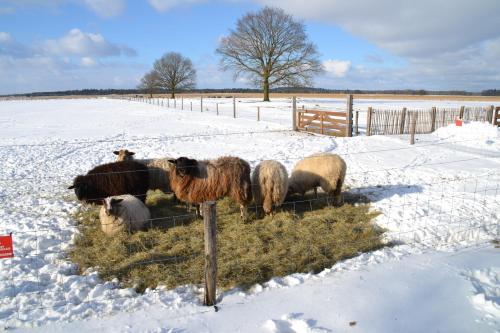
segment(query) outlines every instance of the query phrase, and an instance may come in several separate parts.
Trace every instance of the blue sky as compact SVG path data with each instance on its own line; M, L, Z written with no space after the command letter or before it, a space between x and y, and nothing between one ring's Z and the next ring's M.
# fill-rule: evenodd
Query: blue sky
M500 22L500 2L493 0L483 0L475 2L458 0L423 0L419 2L382 0L377 1L363 0L344 1L332 0L184 0L0 0L0 94L87 88L131 88L136 86L140 78L164 52L175 51L191 58L197 70L197 88L249 87L244 77L234 81L231 73L220 71L218 57L215 53L219 38L227 34L241 16L250 11L256 11L266 5L281 7L305 24L309 37L317 46L326 71L314 81L315 86L336 89L461 89L473 91L500 87L500 26L494 22Z

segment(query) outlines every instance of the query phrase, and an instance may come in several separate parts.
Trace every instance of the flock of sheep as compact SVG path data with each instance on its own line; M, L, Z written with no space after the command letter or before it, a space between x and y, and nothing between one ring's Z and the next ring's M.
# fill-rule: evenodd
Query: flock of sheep
M341 198L341 191L346 172L346 164L340 156L328 153L317 154L306 157L296 164L289 179L286 169L280 162L272 160L263 161L257 165L252 174L249 163L238 157L226 156L211 160L196 160L185 157L152 159L134 159L135 153L124 149L113 152L118 157L116 162L100 165L88 171L86 175L78 175L68 189L74 189L78 200L88 203L102 205L99 215L103 232L110 236L122 230L134 231L142 229L151 217L149 210L144 203L147 191L159 189L165 193L173 193L177 199L188 204L196 204L198 214L200 204L227 196L240 205L241 218L247 218L247 207L253 202L262 207L266 214L272 214L273 207L280 206L288 195L296 193L303 195L309 190L321 187L324 192L334 197L334 203L339 205Z

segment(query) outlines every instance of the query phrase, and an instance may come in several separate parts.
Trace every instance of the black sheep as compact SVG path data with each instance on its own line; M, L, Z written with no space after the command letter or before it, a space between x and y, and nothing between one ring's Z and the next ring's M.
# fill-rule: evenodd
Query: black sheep
M67 188L74 190L78 200L86 202L100 205L106 197L125 194L130 194L145 202L147 192L149 185L149 175L148 168L143 164L133 161L121 161L100 165L88 171L86 175L79 175L74 178L73 185Z

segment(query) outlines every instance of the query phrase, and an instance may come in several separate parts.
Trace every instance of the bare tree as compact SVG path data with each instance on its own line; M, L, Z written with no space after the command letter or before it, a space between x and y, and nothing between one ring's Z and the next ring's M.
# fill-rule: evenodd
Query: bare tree
M306 86L311 85L312 77L322 71L322 67L319 61L316 46L308 40L303 23L294 20L292 16L285 13L283 9L272 7L266 7L255 13L249 13L238 20L236 30L230 30L230 34L222 39L217 51L221 56L221 65L224 70L231 69L235 71L235 78L241 75L245 75L257 86L262 86L264 95L264 101L269 101L269 88L274 85L287 86Z
M190 89L195 88L196 72L190 59L182 56L181 54L174 52L164 54L160 59L155 61L153 69L158 83L158 86L171 92L171 98L175 98L175 92L180 89Z
M156 74L154 71L150 71L143 76L139 85L138 84L138 89L144 90L147 93L149 93L152 99L152 95L157 88L158 90L158 79Z

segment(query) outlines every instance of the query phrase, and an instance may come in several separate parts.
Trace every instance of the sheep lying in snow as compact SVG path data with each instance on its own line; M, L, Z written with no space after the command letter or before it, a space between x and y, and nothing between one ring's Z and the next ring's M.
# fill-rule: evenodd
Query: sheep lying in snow
M309 156L298 162L292 172L289 182L289 194L298 193L303 194L313 188L316 192L316 187L320 186L327 195L333 195L335 204L341 204L341 191L346 173L346 163L340 156L329 153L322 153Z
M179 200L193 204L200 204L206 201L212 201L227 195L240 204L241 216L246 218L246 207L252 200L252 195L250 175L250 167L248 163L240 158L227 156L208 161L199 161L185 157L168 160L172 163L170 177L170 184L172 189Z
M263 209L266 214L272 213L273 205L280 206L283 202L287 194L288 186L288 175L285 167L279 162L271 160L266 160L257 165L252 175L252 186L254 199L257 205L263 205Z
M169 179L170 168L170 164L168 161L169 158L147 159L134 159L135 152L132 152L126 149L121 149L118 151L114 151L113 153L118 156L116 161L134 161L145 165L149 170L149 189L154 190L158 189L165 193L170 193L171 191Z
M140 200L133 196L128 194L123 195L107 197L104 201L99 214L102 230L106 235L111 236L123 230L130 232L143 229L150 218L150 213L148 208Z
M121 162L117 162L100 165L88 171L86 175L79 175L74 178L73 185L67 189L74 189L77 199L88 203L101 204L103 199L110 196L125 194L132 194L144 202L149 185L149 177L148 168L140 163L132 161L125 161Z

